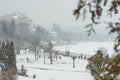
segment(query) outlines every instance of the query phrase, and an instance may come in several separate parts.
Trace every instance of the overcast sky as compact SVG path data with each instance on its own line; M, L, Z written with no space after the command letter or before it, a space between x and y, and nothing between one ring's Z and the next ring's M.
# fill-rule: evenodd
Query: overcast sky
M62 28L63 29L67 30L68 29L71 31L76 32L74 31L81 32L85 32L83 28L87 22L90 22L90 20L85 20L87 21L83 23L80 19L77 21L75 20L75 16L73 16L73 11L76 7L77 5L77 1L79 0L0 0L0 16L13 13L14 12L18 12L27 14L27 16L33 20L35 24L38 24L42 26L47 28L51 28L54 23L60 24ZM105 31L101 28L97 28L99 29L98 32L102 33Z

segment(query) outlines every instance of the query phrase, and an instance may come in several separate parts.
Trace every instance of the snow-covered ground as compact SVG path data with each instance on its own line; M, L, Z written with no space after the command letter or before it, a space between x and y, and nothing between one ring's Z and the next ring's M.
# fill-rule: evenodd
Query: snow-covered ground
M113 46L114 46L114 42L80 42L74 45L58 46L53 49L55 49L59 51L64 51L69 50L69 52L76 53L82 54L81 53L83 54L90 55L91 55L95 54L98 49L101 48L105 48L109 51L106 52L111 55L114 53Z
M20 55L17 55L17 66L20 70L22 64L23 66L24 64L25 69L27 69L27 73L28 77L18 76L18 80L93 80L93 78L88 70L87 72L86 69L87 62L86 60L76 59L76 66L74 69L72 63L72 59L69 57L62 57L62 59L61 60L57 59L54 59L53 65L50 65L49 59L46 58L46 64L44 64L44 60L43 58L39 58L39 60L37 61L34 60L34 55L33 55L30 53L24 54L24 50L23 52L22 50ZM112 54L113 52L114 54L113 48L112 50L113 44L112 42L81 42L76 45L59 46L58 46L54 48L61 51L65 51L67 46L67 50L69 50L71 52L87 54L91 55L95 54L95 51L100 47L106 47L104 48L108 49L108 53ZM30 61L27 62L26 59L26 57L29 57ZM32 78L34 74L35 76L36 74L36 78L34 79Z
M20 70L22 64L23 66L24 64L25 69L27 69L27 72L28 78L23 79L25 78L21 76L18 77L19 80L25 79L23 80L74 80L74 79L78 80L82 79L87 80L92 80L92 76L90 75L89 71L86 71L86 69L87 61L78 59L76 61L76 68L73 68L72 61L72 59L67 57L62 57L62 59L60 60L54 60L53 65L50 65L49 60L50 59L46 59L46 62L48 63L44 64L43 63L43 58L42 58L37 61L34 61L32 58L30 62L25 61L26 57L28 57L28 55L24 55L24 56L23 58L23 54L16 57L20 59L18 60L17 61L17 65ZM34 79L32 78L34 74L36 75L36 79ZM29 58L31 58L34 56L32 55L30 56L29 54Z

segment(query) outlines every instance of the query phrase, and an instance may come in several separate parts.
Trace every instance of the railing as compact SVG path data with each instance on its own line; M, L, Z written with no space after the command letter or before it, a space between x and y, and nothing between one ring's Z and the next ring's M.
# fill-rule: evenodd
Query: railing
M85 59L86 60L93 55L89 55L80 53L75 53L69 52L69 56L75 56L80 59ZM58 54L61 55L65 55L66 53L66 51L58 51Z

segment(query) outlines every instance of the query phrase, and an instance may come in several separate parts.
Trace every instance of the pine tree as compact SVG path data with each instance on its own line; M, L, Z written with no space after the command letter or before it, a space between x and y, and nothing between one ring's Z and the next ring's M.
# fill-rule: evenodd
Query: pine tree
M0 56L1 54L0 59L0 63L1 63L5 64L0 66L2 68L1 73L1 80L15 80L16 78L16 74L17 70L16 65L16 57L14 51L14 44L11 40L11 42L7 40L6 42L3 41L0 48Z

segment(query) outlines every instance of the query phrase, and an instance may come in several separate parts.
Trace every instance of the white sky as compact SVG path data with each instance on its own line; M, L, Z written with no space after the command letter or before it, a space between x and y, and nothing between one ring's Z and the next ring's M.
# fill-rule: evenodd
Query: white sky
M60 24L62 28L63 29L67 30L68 29L71 31L76 32L74 31L81 32L85 32L84 28L83 27L86 23L90 22L89 20L83 23L80 19L77 21L75 20L75 16L73 16L73 11L76 7L77 5L77 1L79 0L0 0L0 16L13 13L14 12L18 12L27 14L27 16L33 20L35 24L38 24L42 26L47 28L51 28L54 23ZM103 29L98 27L99 30L97 31L101 33L102 30L102 34L104 32Z

